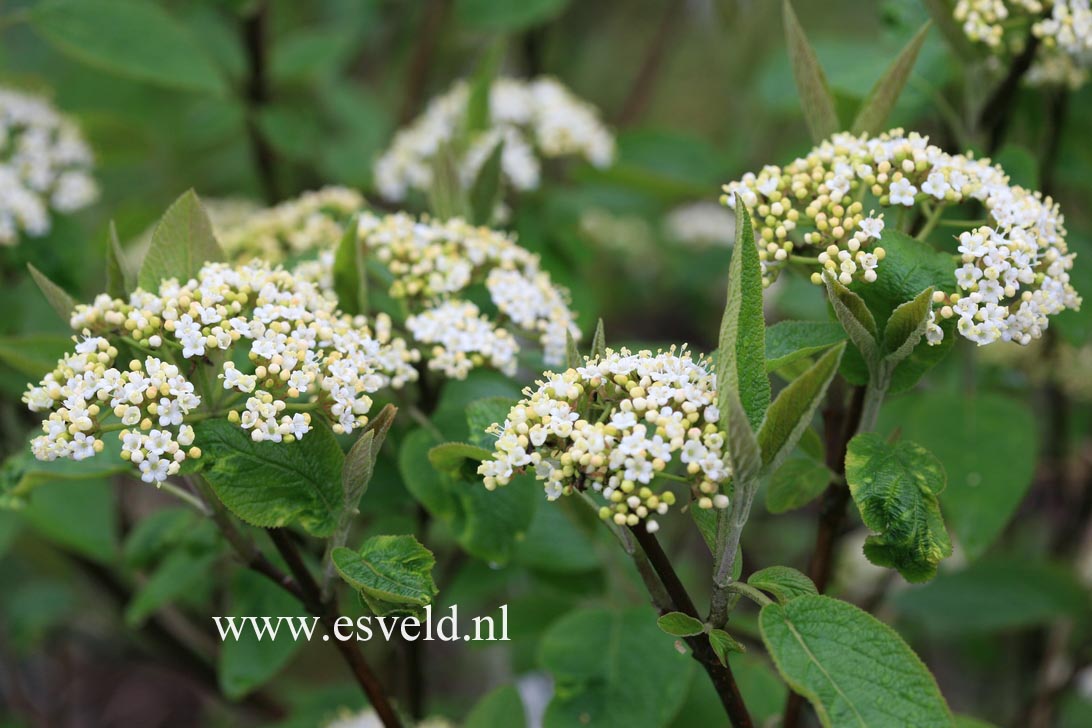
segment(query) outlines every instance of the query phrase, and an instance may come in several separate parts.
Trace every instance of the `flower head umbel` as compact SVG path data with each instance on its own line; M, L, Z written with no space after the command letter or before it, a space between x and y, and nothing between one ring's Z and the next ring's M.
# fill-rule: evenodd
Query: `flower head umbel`
M381 216L365 212L359 219L359 236L367 255L381 262L391 273L390 296L405 301L411 314L405 324L415 341L422 344L431 369L441 370L450 377L463 378L471 368L487 363L507 374L515 373L519 349L517 335L533 336L540 342L547 365L563 362L568 334L577 340L581 337L567 300L567 292L553 283L549 274L541 269L538 257L518 245L513 238L489 228L473 226L458 218L445 221L418 219L403 213ZM493 318L481 313L477 305L465 300L470 288L483 285L496 314Z
M134 290L127 301L100 294L90 305L78 305L71 318L72 329L83 332L76 345L38 385L30 388L23 399L32 411L49 413L31 448L38 459L86 458L103 449L102 434L117 431L124 457L138 466L146 482L161 482L178 470L184 458L200 456L191 422L222 415L249 432L254 441L292 441L307 435L315 415L329 420L335 432L349 432L367 423L372 393L416 379L417 352L389 335L389 319L378 317L372 332L363 318L338 313L334 302L312 283L257 261L244 265L208 264L190 281L164 280L157 291ZM120 342L147 355L118 363ZM195 389L196 381L208 382L205 392Z
M483 462L477 470L489 490L506 485L515 474L531 469L544 485L550 500L578 491L597 492L606 502L599 515L620 525L634 526L643 520L650 531L657 529L653 516L665 513L675 501L675 493L664 486L665 481L684 481L693 488L699 508L727 508L729 500L721 488L730 475L716 401L715 376L702 360L693 361L688 350L666 352L607 350L606 357L587 359L583 365L560 373L546 372L534 388L524 389L525 398L511 409L505 421L489 429L497 438L494 459Z
M965 155L951 155L928 143L927 137L897 129L874 138L841 132L785 167L769 166L725 187L724 202L732 207L738 198L752 211L765 280L773 280L795 250L819 249L816 263L846 286L856 280L875 281L887 251L881 246L886 226L902 209L917 208L934 219L945 206L976 201L985 210L985 223L958 234L962 266L956 272L957 290L936 295L941 317L959 317L959 333L981 345L1002 339L1025 343L1042 335L1050 316L1081 304L1068 279L1075 255L1067 251L1063 218L1055 201L1012 183L999 166ZM938 343L944 334L934 320L927 335L931 343ZM869 196L882 211L878 212L862 202ZM823 276L816 272L811 279L820 284Z
M981 44L994 53L1016 55L1024 50L1029 32L1038 39L1039 47L1027 79L1033 84L1063 84L1075 89L1087 81L1089 69L1092 65L1092 4L1087 0L958 0L953 10L954 17L962 26L964 34L974 43Z
M90 204L98 197L98 189L90 173L92 154L76 126L64 118L44 99L9 89L0 89L0 245L15 245L21 233L31 237L41 237L51 229L50 210L60 213L71 213Z
M541 172L540 158L580 156L599 168L608 166L614 157L614 138L591 105L576 97L556 79L544 77L526 81L502 78L492 82L488 128L471 135L457 167L464 183L468 184L476 178L479 170L498 142L502 142L501 167L505 180L516 190L528 190L538 188ZM459 81L447 92L433 100L421 116L396 134L389 149L375 163L375 178L379 191L386 199L403 201L410 190L427 191L431 184L434 158L444 145L455 140L464 131L470 92L469 84Z
M364 207L364 198L358 191L348 188L331 186L307 193L267 209L257 209L227 224L221 224L211 215L222 248L230 259L244 261L254 257L279 262L312 255L317 250L333 248L341 238L351 217Z

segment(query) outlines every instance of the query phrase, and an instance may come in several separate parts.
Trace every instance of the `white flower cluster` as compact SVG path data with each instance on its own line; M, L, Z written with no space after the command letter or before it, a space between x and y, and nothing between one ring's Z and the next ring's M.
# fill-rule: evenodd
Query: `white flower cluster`
M694 247L721 246L729 247L734 243L735 233L735 216L722 206L710 201L703 201L685 204L670 210L664 221L664 228L667 235L673 241Z
M222 248L232 260L244 261L253 258L281 262L319 250L335 248L343 235L350 218L364 207L365 202L361 193L349 188L331 186L307 193L267 209L257 210L228 224L220 224L213 218L217 236Z
M64 118L44 99L9 89L0 89L0 245L12 245L18 242L20 231L31 237L39 237L51 230L50 209L63 213L73 212L88 205L98 197L98 188L90 174L92 154L76 126Z
M543 381L524 391L525 398L512 408L503 424L494 424L489 431L498 436L494 459L483 462L477 470L489 490L506 485L514 475L532 467L538 480L544 481L547 497L552 500L575 491L593 491L608 502L600 510L600 518L633 527L643 520L650 532L658 528L653 516L665 513L675 501L675 493L663 487L664 481L681 480L692 485L699 508L728 508L730 498L720 490L730 475L716 404L715 375L707 370L705 361L693 361L688 351L672 349L668 352L609 350L604 358L587 359L582 366L559 373L545 372Z
M182 283L173 278L164 281L156 292L135 289L127 301L100 294L92 304L76 306L70 325L88 337L38 386L30 389L24 399L33 411L54 410L43 426L47 436L36 441L35 452L39 457L86 457L103 427L102 418L113 413L128 430L121 431L125 450L138 465L166 452L178 462L180 450L164 439L167 427L185 428L186 418L202 400L179 374L177 366L188 359L187 370L202 375L201 381L219 381L224 393L201 392L218 409L207 416L226 415L258 441L293 441L310 431L312 414L328 418L335 432L349 432L366 424L372 401L369 395L387 386L398 388L418 376L413 364L420 356L400 339L390 339L390 321L380 316L373 335L364 318L341 314L317 286L257 260L242 266L214 263L205 265L195 278ZM120 338L136 349L151 352L142 367L135 361L125 373L111 367L117 352L107 338ZM140 469L158 483L177 470L168 465ZM79 406L95 397L112 400L108 411ZM174 440L184 446L193 441L190 429L177 429Z
M963 266L956 273L959 290L948 296L938 292L939 313L946 318L959 317L958 331L979 345L1007 339L1024 343L1042 335L1048 316L1081 304L1068 279L1075 255L1067 252L1063 217L1053 199L1011 184L1002 169L988 160L949 154L929 143L926 136L894 130L876 138L839 133L784 168L772 166L725 186L724 202L733 207L737 196L753 211L764 274L772 279L799 245L822 248L816 262L846 285L857 279L875 281L877 267L887 253L876 244L883 238L884 215L864 215L861 199L869 192L881 206L892 208L921 206L929 215L939 215L944 207L976 200L985 210L987 223L959 235ZM944 335L935 320L928 333L930 343L938 343ZM789 235L799 226L812 228L796 242ZM811 280L822 283L821 273L814 273Z
M1027 79L1034 84L1066 84L1075 89L1087 81L1089 69L1092 65L1092 5L1089 0L958 0L953 11L955 19L961 23L964 33L971 41L984 44L993 51L1020 52L1026 42L1028 30L1038 38L1041 45Z
M454 378L464 378L470 369L487 363L509 374L514 373L520 348L515 336L522 333L537 337L549 365L563 362L568 334L580 338L565 291L553 283L548 273L540 269L539 258L502 233L455 219L442 222L425 218L419 220L404 213L381 216L366 212L359 219L359 234L367 255L383 264L393 274L389 294L407 302L411 314L406 323L407 329L421 344L432 344L428 366ZM468 288L483 284L498 314L493 322L465 298Z
M42 427L44 434L32 439L31 449L37 459L48 461L64 458L83 460L104 450L102 421L111 414L119 421L114 426L122 443L122 457L137 466L144 481L158 483L177 473L186 457L200 457L200 449L191 447L194 440L194 429L184 422L186 416L201 404L201 399L177 367L152 356L132 360L125 370L114 366L118 350L102 337L87 336L77 340L74 352L66 355L38 385L30 388L22 399L33 412L50 412Z
M505 144L501 153L501 167L504 178L518 191L538 188L541 174L540 159L579 155L597 167L610 166L614 155L614 138L591 105L576 97L555 78L542 77L527 81L503 78L495 80L490 91L489 127L472 135L458 164L459 174L467 186L476 178L482 165L499 142ZM404 200L410 190L428 191L432 180L433 160L438 152L464 132L470 93L468 83L460 81L446 93L434 99L420 117L396 134L389 149L377 160L374 170L376 185L385 198L395 201Z

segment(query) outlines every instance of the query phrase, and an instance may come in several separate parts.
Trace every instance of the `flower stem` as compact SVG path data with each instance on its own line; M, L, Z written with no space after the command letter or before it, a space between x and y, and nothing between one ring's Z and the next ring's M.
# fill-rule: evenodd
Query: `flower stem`
M719 661L706 635L702 634L684 638L691 649L692 657L702 665L713 684L732 725L736 728L753 728L753 722L736 682L730 666ZM629 529L637 541L670 598L675 611L679 611L700 620L696 607L655 536L642 527L638 526Z
M324 600L321 595L321 589L304 563L295 545L283 529L269 529L270 537L293 575L286 574L266 557L250 538L241 532L208 483L201 475L187 477L187 481L201 494L207 505L210 515L246 567L262 575L295 597L310 613L319 618L328 632L334 635L334 626L341 617L334 597ZM355 642L335 639L331 640L350 668L357 682L365 693L385 728L402 728L402 723L392 706L385 691Z

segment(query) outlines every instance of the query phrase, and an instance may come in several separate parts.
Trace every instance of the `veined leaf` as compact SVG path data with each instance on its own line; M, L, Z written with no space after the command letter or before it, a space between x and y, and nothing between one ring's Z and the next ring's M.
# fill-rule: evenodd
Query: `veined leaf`
M27 267L33 279L45 297L48 303L67 325L70 321L71 315L76 305L74 299L65 291L37 269L34 265L28 263Z
M784 0L783 9L786 43L793 72L800 98L804 117L812 136L813 141L817 143L839 131L841 126L836 113L834 101L821 65L801 26L789 0Z
M79 61L111 73L158 85L221 95L226 91L225 79L187 29L157 4L122 0L48 0L30 8L30 23L39 34L58 50Z
M931 390L895 400L885 406L880 418L882 433L902 428L903 436L928 448L944 465L948 478L948 485L941 497L945 518L967 559L973 561L984 555L1006 527L1032 483L1041 439L1035 416L1027 404L1009 396L981 391L974 395L941 390Z
M814 413L824 398L829 384L837 372L845 346L841 344L826 353L809 369L791 382L781 391L768 410L757 436L765 472L772 472L779 468L795 448L803 434L810 426Z
M196 275L205 263L223 260L223 254L217 242L207 214L196 193L191 189L176 200L159 221L153 231L150 245L138 275L138 285L146 291L158 291L162 281L171 278L176 278L182 283Z
M834 322L800 321L782 321L768 328L765 334L766 348L766 371L773 371L793 362L829 348L847 339L843 327Z
M700 620L681 612L670 612L661 616L657 620L657 624L661 630L672 636L679 637L686 637L701 634L704 630L704 625Z
M932 674L894 630L853 605L824 596L806 594L782 604L770 604L762 609L759 620L763 640L778 670L791 688L811 702L822 725L826 727L855 726L859 728L885 728L889 726L951 726L953 718Z
M865 542L865 554L874 564L896 568L903 577L912 582L927 581L935 575L939 562L951 554L952 548L943 522L937 497L946 485L946 475L940 462L924 448L905 439L892 445L875 433L863 433L850 440L846 457L846 480L865 525L875 533Z
M334 550L332 557L338 572L349 585L371 599L370 605L380 604L414 608L427 606L438 591L431 575L436 560L431 552L410 535L376 536L366 540L358 552L344 547Z
M601 317L598 321L591 344L590 356L594 359L596 358L601 359L606 356L606 345L603 321Z
M818 594L817 589L809 577L797 570L786 566L773 566L757 571L748 578L747 583L754 587L768 592L774 596L778 602L783 604L797 597Z
M874 86L864 101L853 124L852 132L857 135L864 133L874 135L884 130L886 121L897 101L909 77L932 23L927 22L913 37L902 50L899 55Z
M367 313L367 273L364 261L364 247L359 240L357 220L355 215L349 222L336 251L333 270L333 285L339 307L343 312L354 315Z
M720 629L712 629L709 634L708 637L715 654L722 665L727 666L728 660L729 653L743 653L746 651L743 645L725 631Z
M847 333L850 340L858 349L870 367L878 363L879 355L877 340L878 334L875 319L862 299L828 274L824 279L829 298L837 318Z
M344 456L332 432L326 426L316 426L299 441L290 443L254 442L247 431L223 419L201 421L195 425L196 442L205 453L201 460L205 462L202 473L225 506L246 523L266 528L281 527L297 521L314 536L328 537L334 530L343 506L341 479Z
M491 452L496 438L485 431L495 423L503 424L516 401L507 397L499 396L497 397L487 397L470 402L466 407L466 420L469 430L469 437L470 443Z
M932 298L934 289L930 287L921 292L913 300L903 303L894 310L889 318L884 331L885 359L889 366L900 362L912 353L924 335L929 322L929 315L932 309Z
M750 216L742 202L737 202L737 232L729 269L727 301L721 324L716 361L718 405L722 418L727 417L730 410L728 399L730 392L737 396L752 430L757 430L770 403L771 389L765 366L765 324L763 312L761 269Z

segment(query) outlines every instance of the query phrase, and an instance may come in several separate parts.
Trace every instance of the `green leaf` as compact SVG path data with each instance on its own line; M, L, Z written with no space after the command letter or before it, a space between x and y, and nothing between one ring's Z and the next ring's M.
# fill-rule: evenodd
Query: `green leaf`
M768 483L766 493L766 507L769 512L779 514L805 506L821 494L833 478L833 474L825 464L812 457L790 457L783 465L774 471Z
M28 443L22 451L9 457L0 468L0 507L15 507L34 491L43 486L70 481L79 481L102 478L129 471L132 466L120 458L121 444L117 438L109 436L103 439L105 451L92 458L81 461L62 458L52 461L38 461L30 451Z
M768 410L757 436L764 468L768 473L777 470L797 445L804 432L810 427L815 411L823 400L830 382L837 372L845 346L841 344L826 353L809 369L791 382L781 391Z
M729 270L727 300L721 323L716 361L716 375L718 390L718 406L723 418L730 412L729 395L737 396L753 431L757 429L770 402L771 390L765 366L765 324L763 312L763 288L760 263L750 216L742 203L737 203L737 230Z
M197 516L193 509L185 507L172 507L157 511L138 520L125 540L123 551L124 560L127 566L139 569L147 569L165 557L170 550L183 542L194 529L198 522Z
M502 140L497 142L494 148L481 167L469 193L471 220L474 224L483 225L490 224L503 193L503 179L501 173L501 164L504 142Z
M365 493L371 480L377 459L397 413L397 408L388 403L368 424L365 430L350 449L345 457L341 473L341 482L345 511L355 512L361 499Z
M115 492L109 480L97 478L89 479L85 478L35 490L18 515L37 532L49 540L75 552L112 567L116 566L119 555L117 539L118 530ZM73 465L93 463L94 459Z
M367 274L364 259L364 246L360 243L357 230L357 220L354 216L347 226L335 254L333 273L333 285L339 308L344 312L353 315L366 314L368 309Z
M456 155L450 144L442 144L432 159L432 178L428 193L429 210L437 219L444 220L458 217L465 219L469 216L469 202L458 172L458 163Z
M981 557L1003 532L1032 483L1040 438L1035 415L1028 405L1009 396L980 392L974 395L938 390L929 390L895 400L886 405L880 419L881 432L901 428L905 437L926 446L944 465L948 476L948 485L941 497L946 519L966 558L972 561Z
M662 631L670 635L677 637L686 637L701 634L704 630L704 624L699 620L681 612L670 612L661 616L657 620L657 624Z
M731 653L744 653L746 648L725 631L720 629L714 629L709 632L708 638L715 654L722 665L727 666L728 662L728 655Z
M33 264L28 263L27 267L33 279L50 305L67 326L76 305L74 299L65 291L37 269Z
M778 602L783 604L798 597L817 594L817 589L809 577L797 570L786 566L773 566L757 571L748 578L747 583L754 587L768 592L774 596Z
M763 641L781 675L793 690L810 700L823 727L851 726L884 728L888 726L951 726L952 716L934 678L918 657L894 630L853 605L824 596L810 595L798 597L784 604L771 604L762 609L759 622Z
M789 0L784 0L783 9L786 43L795 81L800 98L803 114L814 142L818 143L840 130L841 126L835 110L834 101L821 65L800 24Z
M435 559L431 552L410 535L378 536L367 539L358 552L347 548L336 549L332 554L334 564L342 578L368 601L369 606L380 604L398 608L394 611L402 611L408 608L410 613L417 612L416 608L430 604L437 591L432 575Z
M177 278L181 283L196 275L205 263L223 260L223 255L215 238L208 216L195 192L191 189L176 200L159 221L152 233L151 242L138 275L138 285L146 291L158 291L162 281L171 278Z
M1022 553L984 559L958 572L945 571L932 582L919 588L904 590L893 597L893 604L899 615L919 623L934 634L955 636L998 632L1048 624L1066 616L1086 618L1090 610L1089 596L1072 571L1059 565L1036 563Z
M846 332L840 324L833 322L795 321L782 321L768 328L765 335L766 343L766 369L771 372L786 365L820 352L846 340Z
M604 326L602 318L599 318L597 324L592 340L590 350L590 356L594 359L603 359L606 355L606 346Z
M846 480L865 525L875 533L865 542L865 554L874 564L896 568L903 577L912 582L926 581L935 576L939 562L951 554L952 548L943 522L937 497L945 487L946 477L942 464L927 450L914 442L903 440L891 445L874 432L856 435L849 443L846 458Z
M342 509L341 476L344 456L332 432L324 426L316 426L300 440L292 443L254 442L247 431L225 420L216 419L195 424L196 442L203 450L203 474L225 506L246 523L265 528L282 527L297 521L312 535L324 537L332 533Z
M931 26L931 22L926 22L907 44L884 74L876 83L865 99L852 126L852 133L858 135L865 133L873 135L885 130L886 121L897 101L912 71Z
M231 585L229 614L239 621L249 618L257 620L256 628L261 629L267 621L277 630L275 638L267 631L265 639L259 639L249 624L245 625L241 639L230 636L222 642L218 657L218 673L220 688L229 699L238 700L275 677L292 659L307 640L301 633L301 640L294 639L286 620L317 622L317 618L309 617L294 597L265 578L246 569L239 569L234 573Z
M107 246L106 281L106 293L113 298L127 300L128 294L132 289L133 285L132 273L128 269L126 259L119 240L115 224L111 221L109 226Z
M428 451L428 458L432 465L438 470L453 477L457 477L467 461L478 463L493 458L493 452L477 446L464 443L452 443L439 444Z
M574 368L581 365L583 360L571 331L572 330L566 330L566 366L570 368Z
M546 22L560 15L570 0L524 0L515 3L508 0L457 0L455 11L456 20L462 26L481 31L510 33L523 30Z
M186 549L178 549L169 553L144 584L140 588L126 607L125 620L130 627L138 626L159 609L207 584L208 576L215 559L215 553L205 551L194 553Z
M903 303L894 310L887 322L884 332L884 341L886 353L885 360L889 366L900 362L912 353L924 336L929 320L929 315L932 309L933 288L929 287L916 296L913 300Z
M494 423L502 423L506 420L511 409L517 402L509 397L488 397L470 402L466 407L466 419L470 432L470 442L476 445L491 451L496 438L485 431Z
M462 724L462 728L495 728L500 725L509 728L526 728L526 719L523 703L518 690L513 685L504 685L495 689L483 697L473 708Z
M945 291L957 290L954 275L955 265L950 255L895 230L885 231L882 244L887 254L877 269L877 280L872 283L855 283L852 288L865 302L877 323L885 325L894 310L902 304L915 298L929 287ZM956 338L952 331L954 321L941 326L947 330L944 343L934 346L922 340L911 354L897 365L892 373L888 393L893 394L911 387L946 355ZM850 383L863 384L868 380L867 368L855 351L849 351L843 362L842 373Z
M875 319L862 298L839 282L832 276L826 275L824 279L830 301L836 317L848 335L849 339L860 352L870 367L878 363L879 355L877 340L878 334Z
M480 58L470 83L465 122L466 133L474 134L488 129L491 125L491 92L505 54L506 45L502 36L495 41ZM498 157L496 164L499 179L499 148L503 145L501 141L493 151ZM490 207L487 212L491 216L493 211Z
M555 621L544 634L539 645L539 665L553 675L556 689L543 721L544 728L569 728L580 724L606 728L659 728L667 725L682 705L695 663L689 656L679 653L674 647L674 639L659 630L649 608L636 608L614 611L603 608L575 609Z
M219 95L227 92L225 81L202 47L184 26L154 3L119 0L49 0L33 6L29 13L30 23L41 36L58 50L79 61L111 73L159 85Z
M531 525L538 501L542 498L541 484L535 483L532 475L518 476L508 485L491 492L486 490L477 477L474 481L457 480L436 470L429 461L428 452L435 444L434 436L423 430L414 430L403 439L399 455L399 467L405 487L434 517L448 525L460 545L469 553L481 559L501 564L512 558Z
M0 362L10 367L22 375L33 380L39 380L54 369L62 357L72 350L73 343L71 337L60 335L43 333L18 335L0 338Z

